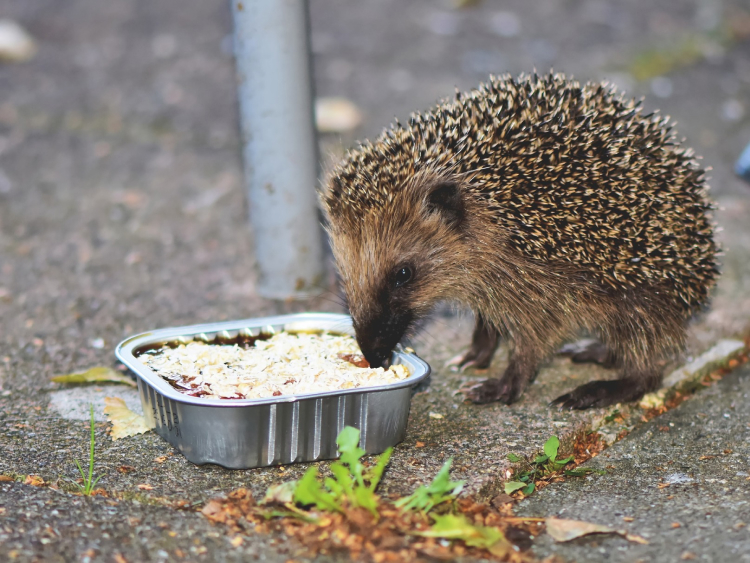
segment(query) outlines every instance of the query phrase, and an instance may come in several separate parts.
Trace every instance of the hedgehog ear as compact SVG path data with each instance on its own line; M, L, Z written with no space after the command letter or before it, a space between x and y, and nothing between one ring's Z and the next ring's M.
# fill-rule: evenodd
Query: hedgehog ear
M464 216L464 203L460 192L460 188L457 183L450 181L444 181L431 186L429 193L426 199L426 206L429 213L439 215L446 223L452 227L457 227L463 222Z

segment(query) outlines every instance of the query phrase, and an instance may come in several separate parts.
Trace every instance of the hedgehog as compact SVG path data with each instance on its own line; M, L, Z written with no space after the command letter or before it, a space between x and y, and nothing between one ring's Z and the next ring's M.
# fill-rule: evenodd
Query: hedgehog
M565 343L583 334L596 336L598 344L580 354L577 360L593 360L619 369L618 379L588 382L549 403L563 409L583 409L636 400L660 386L665 363L685 349L688 323L706 304L718 274L715 244L704 172L691 150L680 145L667 116L644 112L640 101L626 98L609 84L584 83L552 73L543 76L531 75L492 77L478 88L442 102L428 111L411 115L406 126L396 121L373 141L360 142L330 174L321 198L331 245L358 343L371 367L388 366L395 346L441 301L452 302L474 311L475 325L469 349L452 362L459 368L487 368L501 340L509 343L509 362L501 377L483 380L464 391L469 401L514 403L537 374L540 365Z

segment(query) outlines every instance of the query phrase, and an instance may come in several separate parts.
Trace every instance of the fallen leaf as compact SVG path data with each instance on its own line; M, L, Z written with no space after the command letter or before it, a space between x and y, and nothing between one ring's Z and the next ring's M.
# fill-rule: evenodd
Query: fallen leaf
M268 487L265 497L258 503L262 505L269 504L284 504L293 502L294 492L297 486L298 481L295 480L273 485Z
M516 499L507 494L501 493L494 497L491 501L491 505L496 508L499 508L505 504L512 503L516 501Z
M113 556L115 563L128 563L127 559L121 554L117 552L113 554Z
M662 390L644 395L639 403L639 407L646 410L657 408L664 406L666 395Z
M441 414L433 412L429 412L429 418L436 419L442 419L445 417Z
M144 483L143 484L139 484L137 485L138 489L145 490L153 490L153 486L149 485L151 484Z
M452 540L463 540L467 546L485 549L497 557L505 557L514 549L499 529L493 527L475 526L462 514L458 515L447 514L431 516L435 522L429 530L413 533L424 537L441 538Z
M599 533L608 534L612 533L617 534L630 541L647 545L648 541L641 537L636 535L629 534L624 530L618 530L602 525L587 522L550 517L545 519L547 533L557 542L566 542L586 535Z
M36 42L28 32L15 21L8 19L0 19L0 60L10 62L23 62L29 60L34 56L38 49Z
M113 440L144 433L151 430L144 417L133 412L129 409L121 398L105 397L105 404L104 413L113 425L111 435Z
M128 376L121 373L109 367L103 366L97 366L85 371L52 377L51 381L59 383L74 384L97 382L103 381L127 384L133 387L137 387L137 383Z
M40 487L46 484L44 480L40 476L36 475L28 475L25 480L23 484L30 485Z
M155 458L154 461L157 463L161 464L165 462L167 460L168 456L164 455L165 456L160 456Z
M517 481L509 481L505 483L504 488L505 493L508 495L527 486L527 484L523 482Z
M16 480L13 477L5 475L0 475L0 482L11 482Z
M339 133L349 131L355 129L362 121L362 116L360 111L355 104L347 99L334 97L328 98L318 98L315 102L316 126L319 131L325 133Z
M683 552L681 556L681 560L692 560L696 559L696 555L694 553L685 551L687 552Z
M136 471L136 468L132 466L126 465L122 465L117 468L118 473L119 472L125 474L135 471Z
M233 547L237 547L241 546L244 542L244 539L240 536L235 536L230 542L230 543Z
M417 441L415 445L415 447L420 448L425 446L425 443L423 442Z
M202 514L209 520L216 523L222 523L226 521L227 515L222 503L217 500L212 500L205 505L201 511Z

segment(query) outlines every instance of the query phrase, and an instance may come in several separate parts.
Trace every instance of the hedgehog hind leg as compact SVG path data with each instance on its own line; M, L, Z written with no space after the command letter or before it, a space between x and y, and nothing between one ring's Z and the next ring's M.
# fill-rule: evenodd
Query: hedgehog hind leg
M601 407L638 400L645 394L659 389L663 376L663 360L673 357L684 348L686 337L686 320L676 308L668 303L656 301L649 303L643 300L632 300L628 311L621 311L607 330L603 331L604 340L610 345L613 355L621 367L619 379L594 381L580 386L572 391L557 398L549 404L564 409L583 409Z
M550 406L555 406L562 410L581 410L591 408L604 407L623 402L630 402L639 399L645 394L659 388L662 378L662 372L658 369L654 369L635 373L631 373L617 380L598 380L587 383L578 387L571 392L561 396L551 402Z
M594 363L602 366L606 368L613 368L619 365L618 355L613 348L598 340L589 342L575 352L570 355L572 363Z
M500 341L500 332L480 314L477 313L471 344L469 349L466 353L457 355L447 362L446 366L457 367L461 372L470 367L477 369L484 369L488 368L496 351Z

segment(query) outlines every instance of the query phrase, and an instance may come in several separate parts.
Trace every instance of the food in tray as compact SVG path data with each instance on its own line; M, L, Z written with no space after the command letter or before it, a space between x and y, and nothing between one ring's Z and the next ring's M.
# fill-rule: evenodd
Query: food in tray
M264 339L256 339L248 346L237 344L213 344L197 341L139 354L138 359L179 390L187 395L212 399L254 399L293 395L307 394L384 385L399 382L411 375L405 365L392 365L386 370L382 368L372 369L362 355L356 342L351 336L328 333L281 332Z

